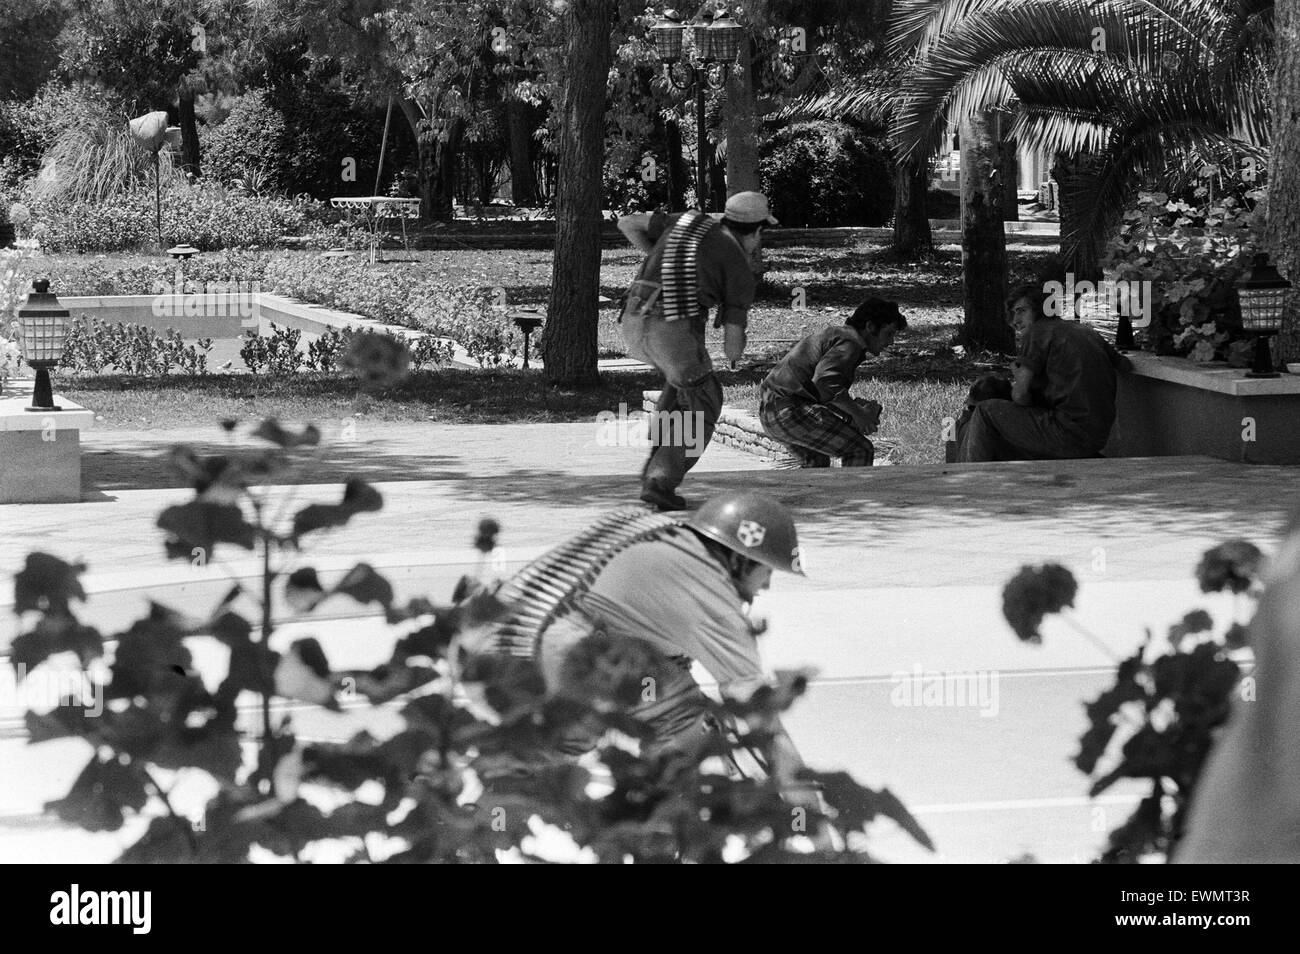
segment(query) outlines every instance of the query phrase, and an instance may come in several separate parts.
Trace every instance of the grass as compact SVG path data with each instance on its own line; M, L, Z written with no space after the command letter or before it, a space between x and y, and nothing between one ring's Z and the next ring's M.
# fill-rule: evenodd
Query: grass
M957 414L969 383L989 366L955 357L947 347L961 320L961 266L959 250L948 246L919 261L900 261L885 248L861 242L834 248L787 246L765 250L767 271L750 314L750 359L740 371L722 371L727 404L756 410L758 381L795 339L826 324L838 324L869 294L898 300L910 326L888 353L863 365L853 393L880 401L884 407L879 440L897 463L941 462L943 418ZM137 380L115 376L61 380L60 391L103 417L97 426L125 428L206 424L223 417L246 419L274 415L287 420L320 420L361 414L371 421L463 423L588 422L601 411L639 405L641 390L660 386L656 375L609 373L598 389L566 391L546 387L537 372L441 370L417 373L404 386L376 397L362 395L350 378L310 375L278 380L246 375ZM415 262L380 263L379 275L413 268L461 284L497 283L513 305L546 305L553 257L549 251L468 249L415 252ZM610 300L599 306L598 347L602 357L620 356L625 352L617 322L617 302L640 265L641 257L629 247L603 250L600 293ZM1042 267L1050 252L1040 247L1010 246L1013 282ZM102 255L96 268L111 271L159 261L155 255ZM76 293L59 287L60 265L66 263L68 279L88 262L85 256L50 256L48 269L60 294ZM721 358L721 332L711 331L711 350ZM796 289L802 289L803 308L795 308Z
M598 388L577 390L557 389L546 385L536 370L477 371L445 369L415 372L403 385L374 396L363 393L353 378L337 375L300 374L291 378L271 378L245 374L196 377L139 378L111 375L65 379L56 386L61 394L96 411L98 427L122 428L175 427L211 423L222 418L255 419L274 416L284 420L313 421L360 415L373 422L476 424L591 421L599 411L616 409L621 400L639 408L642 390L659 386L651 374L608 374Z
M968 389L968 384L951 381L926 380L896 381L872 379L858 381L852 392L855 397L875 399L883 406L879 431L871 438L877 445L878 459L886 453L893 464L944 463L944 418L955 418L960 411ZM727 403L756 413L758 404L758 384L728 388Z

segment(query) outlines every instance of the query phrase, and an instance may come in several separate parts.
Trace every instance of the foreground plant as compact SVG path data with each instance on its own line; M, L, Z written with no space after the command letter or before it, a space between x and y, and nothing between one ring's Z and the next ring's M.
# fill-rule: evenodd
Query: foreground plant
M1246 629L1238 620L1243 608L1238 604L1233 621L1218 632L1211 614L1202 609L1193 610L1168 629L1166 640L1156 642L1149 628L1137 651L1118 662L1114 684L1084 706L1090 725L1081 737L1074 765L1093 780L1088 793L1093 798L1123 779L1145 780L1151 787L1130 817L1112 832L1099 860L1106 863L1133 863L1154 857L1168 859L1185 834L1189 808L1207 759L1227 719L1234 695L1253 702L1253 677L1243 675ZM1045 615L1059 613L1108 655L1111 651L1064 612L1072 605L1078 586L1068 569L1055 564L1023 568L1003 589L1004 616L1022 641L1041 644L1040 626ZM1263 556L1253 544L1238 539L1208 550L1195 572L1203 592L1231 591L1240 601L1255 601Z
M842 772L806 773L823 792L827 812L786 804L774 779L737 777L725 769L730 746L706 736L691 750L651 755L641 748L648 729L624 713L648 674L675 665L644 644L591 636L572 649L559 684L549 685L535 661L486 652L493 623L507 612L494 581L465 576L448 603L398 598L392 583L364 561L336 576L301 562L309 541L384 505L378 489L354 478L337 499L293 508L293 492L271 489L288 468L308 463L321 435L313 426L295 432L270 419L251 432L264 446L205 457L179 446L171 460L194 486L194 499L166 508L157 519L169 558L205 565L242 552L255 557L261 572L233 585L215 605L197 617L154 602L147 615L120 632L105 634L78 617L83 567L35 552L16 578L16 610L29 624L12 645L12 659L20 674L73 657L87 678L101 659L108 661L102 712L93 715L72 696L50 712L26 715L31 743L75 736L91 743L93 753L67 796L47 806L62 819L92 831L118 831L131 820L145 820L144 832L120 857L126 862L230 862L267 859L409 862L580 861L865 861L864 828L877 817L889 817L929 848L928 837L892 793L863 788ZM336 671L316 638L281 639L278 629L312 620L327 600L359 603L372 615L349 625L371 628L378 666ZM806 673L785 673L747 702L717 706L717 719L737 726L736 744L769 758L772 725L806 688ZM327 714L345 709L368 726L339 741L319 741ZM474 541L483 568L490 563L499 527L484 520ZM207 791L201 812L181 801L197 785ZM581 758L569 754L578 736L595 744ZM314 742L302 737L297 725L310 718ZM832 847L810 851L819 831Z

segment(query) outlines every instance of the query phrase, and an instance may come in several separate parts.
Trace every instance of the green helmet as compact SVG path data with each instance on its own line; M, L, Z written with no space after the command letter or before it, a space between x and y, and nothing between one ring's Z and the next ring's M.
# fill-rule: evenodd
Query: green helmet
M687 526L749 558L772 568L804 575L795 525L787 508L773 497L753 492L729 492L714 497L704 503L686 522Z

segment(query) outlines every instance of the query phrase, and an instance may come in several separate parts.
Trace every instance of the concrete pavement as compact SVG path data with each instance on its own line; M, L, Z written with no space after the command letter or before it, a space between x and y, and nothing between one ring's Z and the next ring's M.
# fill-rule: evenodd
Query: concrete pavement
M866 471L774 471L756 458L714 445L681 490L695 502L726 488L764 489L793 507L807 557L808 579L779 576L755 607L772 621L762 646L769 667L815 666L821 674L789 719L794 738L814 766L848 769L864 782L886 785L916 811L942 853L927 857L884 823L873 833L878 853L891 860L999 861L1026 851L1045 861L1087 860L1132 806L1135 794L1120 787L1096 802L1085 798L1088 782L1069 762L1084 724L1081 702L1109 685L1113 659L1136 646L1146 625L1159 632L1189 609L1203 605L1224 621L1236 610L1231 600L1201 597L1190 575L1204 548L1241 535L1268 549L1297 499L1296 470L1187 458L879 468ZM358 557L393 570L399 591L443 596L473 555L468 545L476 518L488 514L500 520L508 570L634 494L640 449L595 447L589 425L424 428L417 434L369 434L301 473L297 500L332 499L343 476L358 468L378 482L387 506L312 545L308 560L326 572L342 572ZM153 520L162 505L188 497L155 464L164 440L126 442L91 431L87 502L0 508L0 573L11 573L31 548L87 560L95 621L125 619L144 606L143 586L165 601L201 608L216 597L224 570L167 564ZM27 748L12 734L1 739L0 860L39 851L64 857L111 858L119 837L57 831L35 815L42 800L62 794L80 767L76 743ZM1043 646L1019 644L1000 616L1000 587L1022 564L1050 560L1070 566L1081 587L1073 617L1107 647L1100 650L1060 620L1048 620ZM335 666L366 665L387 647L343 605L296 632L317 634ZM351 718L321 714L303 718L299 730L338 739L356 730ZM965 701L936 705L923 689L937 679L969 688ZM0 589L0 644L13 631ZM238 575L254 569L235 561L228 569ZM15 715L0 708L0 730Z

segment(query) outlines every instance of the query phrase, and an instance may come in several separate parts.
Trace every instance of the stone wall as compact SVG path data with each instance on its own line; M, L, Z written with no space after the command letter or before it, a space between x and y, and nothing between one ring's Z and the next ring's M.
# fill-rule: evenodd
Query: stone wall
M767 436L756 416L746 411L724 406L713 436L713 441L770 459L781 459L790 456L784 445ZM660 391L643 391L643 409L648 413L653 413Z

